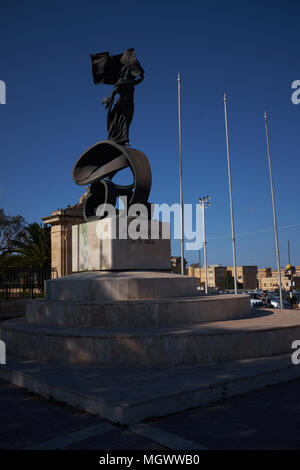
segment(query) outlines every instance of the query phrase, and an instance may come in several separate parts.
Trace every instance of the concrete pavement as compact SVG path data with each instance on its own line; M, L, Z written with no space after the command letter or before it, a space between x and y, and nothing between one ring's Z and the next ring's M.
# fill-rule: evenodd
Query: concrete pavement
M205 448L210 450L221 449L300 449L300 379L287 383L273 386L238 397L231 398L208 406L191 409L180 413L149 421L136 427L122 428L112 424L100 418L76 411L66 406L50 400L46 400L0 380L0 414L1 418L0 435L0 449L28 449L32 448L47 449L60 448L64 449L111 450L156 450L185 448L201 450Z

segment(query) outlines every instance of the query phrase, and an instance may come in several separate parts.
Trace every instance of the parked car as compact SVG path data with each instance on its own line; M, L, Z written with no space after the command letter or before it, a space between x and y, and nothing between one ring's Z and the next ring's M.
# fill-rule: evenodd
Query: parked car
M269 294L271 306L274 308L280 308L280 298L278 296L274 296ZM283 301L283 308L285 309L289 309L291 308L291 304L288 301L284 300Z
M255 308L263 306L263 301L261 297L261 295L254 293L250 293L250 298L251 308Z

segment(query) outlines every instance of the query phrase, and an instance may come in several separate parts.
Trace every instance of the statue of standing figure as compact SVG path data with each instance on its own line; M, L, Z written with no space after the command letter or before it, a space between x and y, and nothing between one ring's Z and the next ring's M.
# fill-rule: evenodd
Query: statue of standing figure
M110 96L103 98L102 104L108 109L107 124L108 139L113 141L120 145L129 145L129 128L133 118L134 110L134 92L135 86L143 81L144 77L144 71L137 59L133 48L127 50L122 54L111 56L107 52L93 55L91 55L94 81L96 83L114 84L114 88ZM115 98L118 93L119 96L115 102Z

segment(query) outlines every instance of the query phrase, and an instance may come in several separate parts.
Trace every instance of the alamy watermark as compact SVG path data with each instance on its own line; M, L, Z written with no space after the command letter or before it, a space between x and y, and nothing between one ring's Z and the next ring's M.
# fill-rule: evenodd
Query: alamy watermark
M181 240L181 209L180 204L176 203L169 205L165 203L161 204L151 204L150 210L149 205L139 204L134 204L128 207L127 204L127 196L121 198L123 207L120 211L110 204L101 204L97 209L96 214L101 220L97 225L96 232L98 239L117 239L146 240L168 239ZM200 204L184 204L184 210L183 227L185 246L185 250L200 250L203 246L202 213ZM172 220L172 235L170 228ZM151 217L148 216L150 211Z
M299 365L300 363L300 340L294 340L291 346L292 349L296 349L295 350L292 354L291 359L293 365Z
M296 105L300 104L300 80L294 80L292 83L291 88L295 90L292 94L291 96L291 100L294 105Z
M6 364L6 346L4 341L0 340L0 364Z
M6 104L6 85L4 81L2 80L0 80L0 104Z

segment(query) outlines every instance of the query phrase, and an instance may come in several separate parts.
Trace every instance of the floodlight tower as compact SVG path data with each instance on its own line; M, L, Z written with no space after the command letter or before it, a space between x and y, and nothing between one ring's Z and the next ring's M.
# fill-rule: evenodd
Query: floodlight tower
M203 225L203 235L204 253L204 257L205 277L205 291L206 295L208 292L208 288L207 269L207 259L206 244L207 244L206 240L206 236L205 215L205 209L209 207L210 205L210 201L211 197L209 196L205 196L200 198L199 197L199 202L201 209L202 207ZM201 273L200 275L200 286L201 284Z

